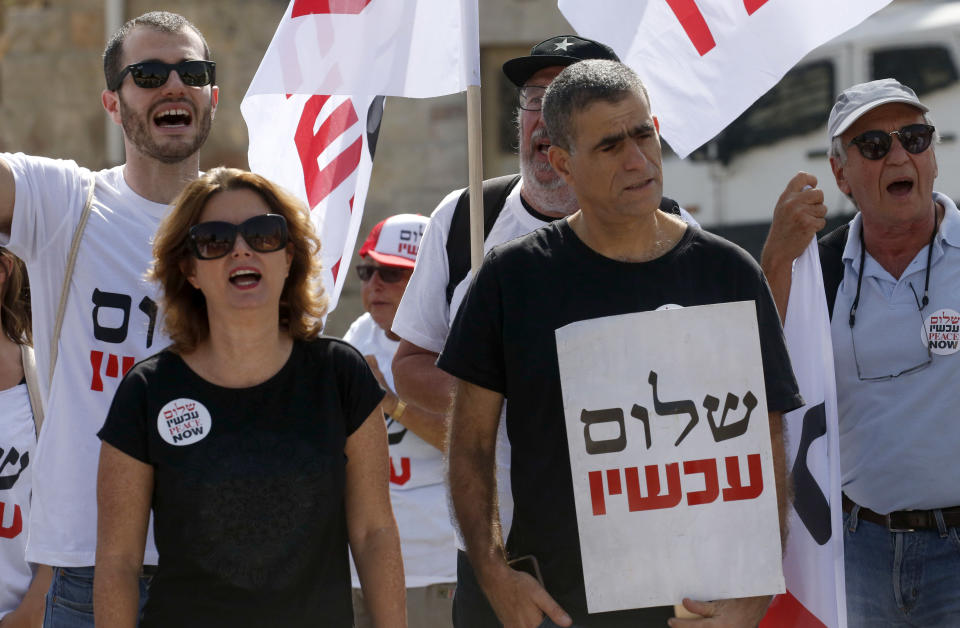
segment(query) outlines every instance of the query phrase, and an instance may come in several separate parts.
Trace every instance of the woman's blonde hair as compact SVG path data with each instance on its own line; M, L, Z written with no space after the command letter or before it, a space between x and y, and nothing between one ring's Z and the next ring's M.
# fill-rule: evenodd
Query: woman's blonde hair
M172 208L158 228L153 247L154 260L147 278L160 283L164 326L177 352L188 353L209 336L209 323L205 299L202 293L188 282L185 270L192 268L196 261L187 243L188 230L199 222L203 209L214 195L221 192L247 189L258 194L270 208L269 212L284 215L289 233L288 247L292 247L292 260L280 299L279 322L294 339L310 340L320 333L328 301L320 280L319 241L315 234L306 209L300 201L277 185L257 174L233 168L220 167L211 170L187 186L174 201Z
M6 272L6 280L0 288L0 319L2 319L2 331L9 338L18 344L32 344L32 332L29 290L29 284L24 262L4 248L0 246L0 257L9 260L9 272L6 271L7 265L3 261L4 267L2 272Z

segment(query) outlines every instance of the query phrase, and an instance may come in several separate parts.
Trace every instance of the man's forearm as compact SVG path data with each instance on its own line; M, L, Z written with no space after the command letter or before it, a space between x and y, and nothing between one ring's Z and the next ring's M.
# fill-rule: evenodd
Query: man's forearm
M787 309L792 282L792 275L793 259L777 258L774 254L767 255L765 250L761 265L780 317L781 324L785 323Z
M392 368L398 396L406 402L432 413L445 414L450 411L455 379L435 365L438 354L430 352L402 339L393 361Z
M464 382L458 382L453 410L449 454L449 483L455 515L467 547L467 552L481 585L485 585L485 575L498 565L506 566L500 525L497 500L495 466L496 434L502 395Z
M492 560L505 560L498 511L494 457L494 450L484 451L457 441L456 436L452 436L450 451L450 489L456 518L465 541L469 557L482 583L481 569Z

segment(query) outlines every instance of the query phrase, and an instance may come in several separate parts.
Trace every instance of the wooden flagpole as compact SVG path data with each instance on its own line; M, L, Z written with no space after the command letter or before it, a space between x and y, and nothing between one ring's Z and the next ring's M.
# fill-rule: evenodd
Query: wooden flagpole
M481 93L479 85L469 85L467 89L468 154L468 166L470 205L470 224L471 268L474 274L478 271L483 258L484 220L482 189L483 174L482 169L481 112Z
M467 88L468 179L470 202L470 224L471 268L474 274L478 271L483 255L482 149L480 72L479 63L479 9L478 0L461 0L461 23L463 43L462 55L464 76Z

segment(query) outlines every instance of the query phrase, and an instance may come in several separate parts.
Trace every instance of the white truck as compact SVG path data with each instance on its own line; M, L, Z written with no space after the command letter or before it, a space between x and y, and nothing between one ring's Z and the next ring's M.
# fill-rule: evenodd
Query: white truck
M893 3L849 31L808 54L779 83L712 140L682 161L665 146L663 167L668 193L693 214L705 228L721 233L758 255L776 202L789 179L801 169L818 177L833 223L855 212L851 202L836 188L827 156L829 143L826 128L829 112L838 93L852 84L891 76L912 87L931 110L930 116L942 139L936 148L939 173L935 189L960 200L960 145L957 141L960 126L960 1L925 0L912 2L902 1Z

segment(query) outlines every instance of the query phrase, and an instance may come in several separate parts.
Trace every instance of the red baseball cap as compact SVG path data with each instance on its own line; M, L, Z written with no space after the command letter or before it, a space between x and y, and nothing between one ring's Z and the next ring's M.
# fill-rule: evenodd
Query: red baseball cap
M411 214L399 214L385 219L374 226L358 253L363 258L369 256L380 264L405 268L413 268L423 232L429 220L426 216Z

